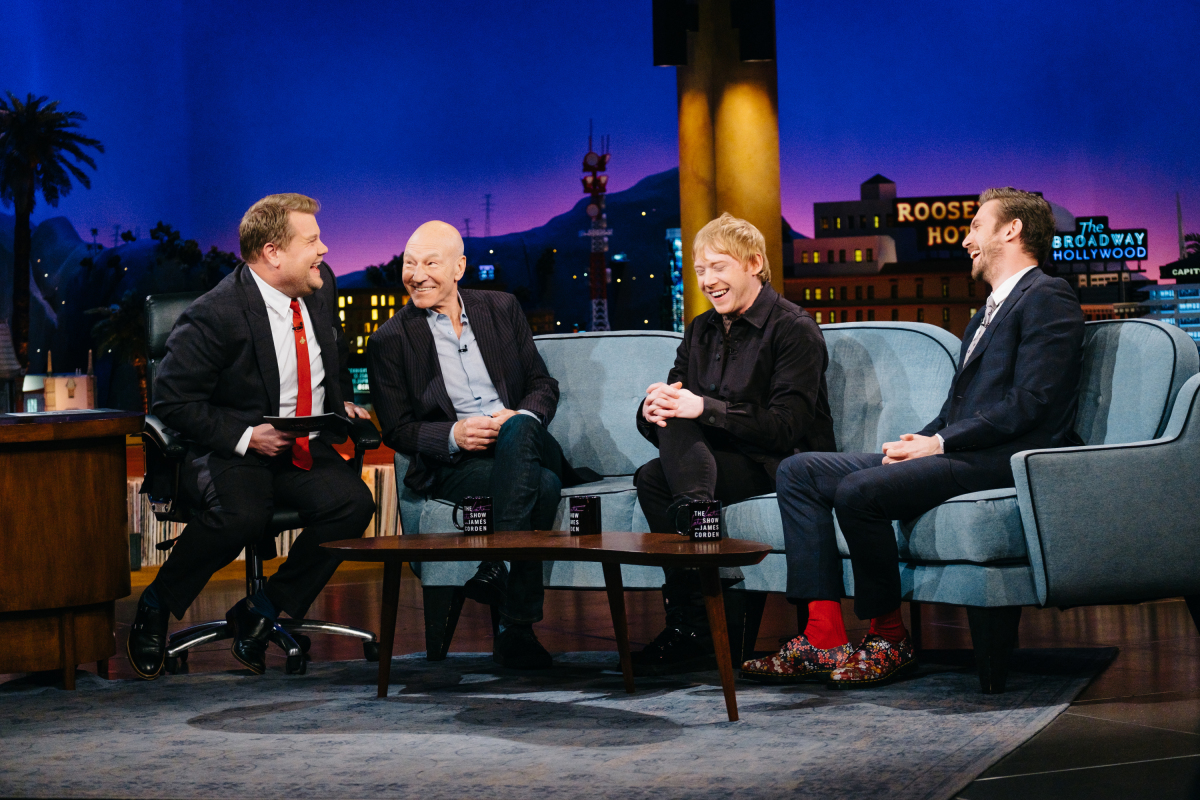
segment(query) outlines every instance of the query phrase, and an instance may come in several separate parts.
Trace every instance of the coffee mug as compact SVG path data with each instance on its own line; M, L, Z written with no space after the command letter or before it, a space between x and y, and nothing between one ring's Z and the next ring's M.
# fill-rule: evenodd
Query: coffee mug
M721 536L720 520L721 510L721 501L688 501L680 504L677 508L675 516L675 529L677 533L688 536L693 540L705 541L710 540L719 540Z
M456 529L467 535L493 534L492 498L487 496L471 496L465 498L459 503L455 504L452 514L452 521ZM458 518L460 509L462 513L462 523Z
M570 526L570 535L591 535L601 533L601 498L597 496L571 496L569 500Z

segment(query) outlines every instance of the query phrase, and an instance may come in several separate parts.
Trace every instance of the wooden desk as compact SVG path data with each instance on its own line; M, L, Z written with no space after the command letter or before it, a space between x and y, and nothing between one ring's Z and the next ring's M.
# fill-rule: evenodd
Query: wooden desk
M126 505L125 436L142 430L142 414L129 412L103 412L31 417L0 415L0 673L62 669L65 689L74 689L76 665L96 660L98 672L107 678L107 659L115 654L114 600L130 595L130 571Z
M322 546L336 550L344 560L383 562L385 566L380 631L380 652L377 697L387 696L398 608L400 581L404 561L481 561L520 560L591 561L601 563L627 692L634 692L634 685L620 564L698 568L729 718L738 720L732 663L718 568L759 564L771 550L769 545L738 539L696 542L675 534L612 532L577 537L563 531L519 531L477 536L454 534L426 534L337 541Z

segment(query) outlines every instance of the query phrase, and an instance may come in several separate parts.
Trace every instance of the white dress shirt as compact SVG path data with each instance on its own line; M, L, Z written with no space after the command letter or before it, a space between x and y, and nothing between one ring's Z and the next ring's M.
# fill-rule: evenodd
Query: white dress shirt
M298 387L296 348L290 297L271 286L251 269L251 274L261 293L266 306L278 367L280 384L278 416L295 416ZM325 374L320 345L314 335L312 322L303 297L299 304L305 331L307 348L310 362L312 414L320 414L324 412L325 390L323 384ZM234 451L239 455L246 455L253 429L248 426Z
M1036 267L1036 265L1031 265L1014 274L993 290L988 299L994 300L995 308L993 312L993 320L998 312L1000 307L1015 287L1020 280L1027 272ZM941 435L934 433L939 443L938 453L944 453L944 440Z

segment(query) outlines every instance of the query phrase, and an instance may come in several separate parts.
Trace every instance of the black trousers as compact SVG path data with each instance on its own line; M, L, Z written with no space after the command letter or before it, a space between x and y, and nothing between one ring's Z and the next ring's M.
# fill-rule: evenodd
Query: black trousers
M659 457L644 464L635 475L638 500L653 532L675 532L675 523L668 511L671 505L681 499L718 500L727 505L774 491L775 482L764 466L734 449L732 443L717 435L708 436L702 426L694 420L674 418L658 429ZM697 570L682 568L665 568L664 600L668 626L707 629L707 619Z
M487 451L471 454L453 466L438 468L433 497L456 503L469 496L491 496L493 504L493 524L496 531L552 529L560 499L564 460L560 445L539 421L527 415L517 414L503 424L494 446ZM506 624L530 625L543 619L544 582L541 561L515 561L510 564L506 601L501 611L501 620Z
M898 549L892 520L911 520L953 497L976 490L962 487L954 478L948 457L937 455L883 466L881 454L803 453L784 460L778 469L778 499L782 516L788 569L787 596L794 601L839 600L844 594L841 559L837 549L833 518L835 512L851 556L855 593L855 614L861 619L873 619L898 609L902 601ZM994 488L999 488L1006 485L1001 479Z
M303 616L342 560L319 545L325 542L361 537L376 508L362 477L331 446L319 439L311 440L312 468L306 471L293 466L290 454L268 459L251 453L245 458L225 459L212 454L197 457L183 465L182 483L197 511L182 533L154 581L155 592L177 618L181 618L215 572L233 561L244 547L262 540L276 504L298 510L305 526L279 570L266 581L265 590L272 603L295 619Z

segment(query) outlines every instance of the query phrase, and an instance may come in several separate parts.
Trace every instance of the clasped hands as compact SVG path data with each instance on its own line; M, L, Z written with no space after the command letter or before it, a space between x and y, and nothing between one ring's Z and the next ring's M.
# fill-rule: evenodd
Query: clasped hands
M658 381L646 389L647 396L643 403L642 412L645 421L665 427L667 419L674 418L691 419L698 418L704 411L704 401L702 397L682 388L682 383L666 384Z
M935 436L928 437L917 434L902 434L900 441L885 443L882 448L884 457L882 461L883 465L892 464L938 454L943 451L939 439Z
M274 457L291 449L295 439L308 434L281 431L276 429L270 424L264 423L253 428L248 448L266 457ZM370 414L366 409L351 402L345 402L344 406L348 418L355 418L370 419Z
M503 424L518 413L509 409L505 409L490 416L471 417L457 421L453 429L454 438L460 449L471 451L482 451L493 445Z

